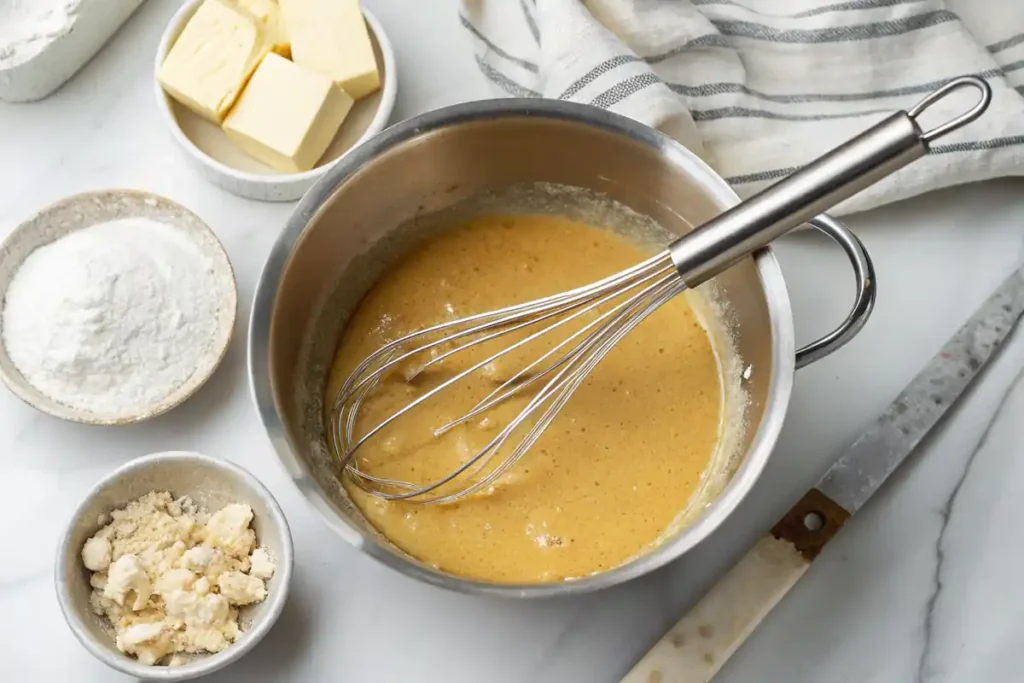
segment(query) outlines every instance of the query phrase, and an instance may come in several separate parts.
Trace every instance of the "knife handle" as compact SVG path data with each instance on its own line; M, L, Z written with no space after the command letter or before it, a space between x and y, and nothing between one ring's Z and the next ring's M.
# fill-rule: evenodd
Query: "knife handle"
M817 489L811 489L773 528L770 534L763 537L686 613L622 679L622 683L659 683L673 681L688 683L708 683L775 605L779 603L850 516L848 512Z

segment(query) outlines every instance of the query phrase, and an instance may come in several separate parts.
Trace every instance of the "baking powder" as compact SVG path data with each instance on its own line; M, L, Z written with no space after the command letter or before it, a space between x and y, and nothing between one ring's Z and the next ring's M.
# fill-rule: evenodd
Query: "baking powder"
M175 228L148 219L130 218L91 226L69 234L31 253L11 279L4 299L2 340L12 363L31 385L47 396L70 407L109 417L137 412L164 399L188 380L213 341L217 311L216 289L212 265L187 236Z
M73 27L82 4L93 0L0 0L0 68L15 66L28 60L44 50L50 43L69 32Z

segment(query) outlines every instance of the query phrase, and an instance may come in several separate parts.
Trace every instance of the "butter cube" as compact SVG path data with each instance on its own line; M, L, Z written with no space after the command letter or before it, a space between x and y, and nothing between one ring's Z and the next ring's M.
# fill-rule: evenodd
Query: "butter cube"
M161 65L157 75L159 82L169 95L198 114L216 123L221 123L257 66L270 49L263 27L255 17L225 0L205 0L188 22Z
M353 99L326 76L308 71L276 54L271 53L265 57L223 125L225 133L248 154L279 172L300 172L312 169L323 155L353 105Z
M280 0L279 4L291 39L292 58L297 64L330 77L357 101L380 88L380 77L372 44L359 0Z
M251 14L264 25L264 29L273 51L285 57L291 57L290 41L279 6L275 0L235 0L237 5Z

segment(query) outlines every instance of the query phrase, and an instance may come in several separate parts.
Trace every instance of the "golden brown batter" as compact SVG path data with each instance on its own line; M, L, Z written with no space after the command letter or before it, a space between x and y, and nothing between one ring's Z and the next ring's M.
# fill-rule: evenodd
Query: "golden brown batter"
M603 360L525 457L488 493L451 504L431 505L380 500L346 480L346 488L370 522L404 551L447 572L495 582L544 582L584 576L620 565L652 546L687 506L715 450L719 435L722 394L718 364L708 336L687 300L688 295L674 298L625 337ZM610 232L554 216L489 216L445 232L394 265L361 303L344 332L328 385L327 406L331 405L341 383L360 360L391 339L445 320L544 296L590 282L630 266L649 256L643 249ZM473 375L453 394L443 393L400 421L400 429L386 430L358 450L360 468L372 474L412 481L433 481L455 468L493 436L493 430L524 404L511 402L435 441L429 431L460 415L508 375L508 366ZM357 434L364 432L423 390L419 378L410 385L399 376L390 378L362 408ZM444 367L447 376L470 361L461 359L458 365Z

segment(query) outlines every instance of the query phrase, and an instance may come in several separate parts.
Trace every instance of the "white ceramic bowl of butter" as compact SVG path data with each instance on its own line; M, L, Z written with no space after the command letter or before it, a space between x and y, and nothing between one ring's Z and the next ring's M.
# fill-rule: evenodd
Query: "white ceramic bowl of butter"
M293 548L289 527L282 511L270 491L252 475L237 465L195 452L172 451L147 455L128 462L98 482L75 511L60 543L56 559L55 578L58 601L72 632L92 654L109 666L128 675L145 680L178 681L204 676L237 660L254 648L267 633L280 615L286 601L293 564ZM273 576L265 582L267 594L264 601L240 608L241 637L221 652L197 656L189 663L179 666L148 666L118 650L105 620L90 609L90 571L84 566L81 553L86 540L102 527L99 519L152 491L169 491L174 497L187 496L212 513L232 503L246 503L253 511L251 527L256 532L256 543L268 550L276 565Z
M379 21L367 10L363 9L380 72L381 87L378 91L355 102L337 134L316 167L308 171L296 173L283 173L272 169L249 156L230 140L220 127L194 113L168 96L155 76L174 43L204 0L187 0L171 20L160 41L154 68L154 82L157 102L174 138L191 164L210 182L238 196L265 201L291 201L299 198L339 159L350 150L381 131L388 125L395 103L397 91L397 73L392 46Z

